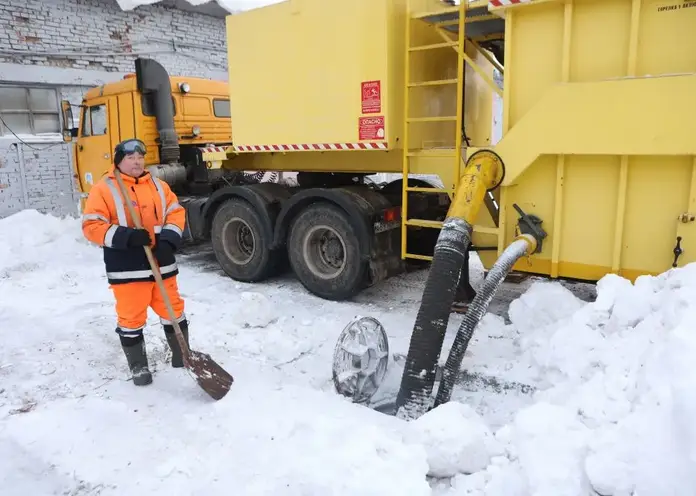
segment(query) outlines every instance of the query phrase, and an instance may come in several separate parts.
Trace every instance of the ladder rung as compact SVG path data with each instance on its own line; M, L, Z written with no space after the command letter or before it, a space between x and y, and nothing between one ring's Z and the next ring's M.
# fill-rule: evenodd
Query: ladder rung
M499 234L499 228L491 227L478 226L474 226L472 230L476 233L485 234L490 234L498 236Z
M407 122L433 122L454 121L458 120L456 116L437 116L433 117L415 117L407 118Z
M410 52L418 51L429 50L448 47L455 47L459 45L458 41L454 41L452 42L445 42L433 44L417 46L418 47L409 47Z
M459 83L457 79L446 79L442 80L435 80L431 81L413 82L408 84L409 87L416 87L431 86L444 85L455 84Z
M436 221L420 219L408 219L404 224L416 227L434 228L439 229L443 226L443 221ZM479 226L474 226L473 231L477 233L484 234L499 235L499 228L495 228ZM415 188L420 190L427 189L429 188ZM442 192L449 190L436 190ZM432 192L436 191L435 189L431 189ZM412 190L413 188L408 188L408 190Z
M432 24L442 27L455 26L459 24L459 18L445 21L432 22Z
M415 15L411 17L415 19L420 19L447 14L459 12L461 8L460 6L454 6L446 8L444 8L436 11L424 12Z
M432 261L434 256L430 256L413 254L405 253L404 258L416 259L417 260Z
M479 14L481 15L477 15L471 16L466 18L468 24L469 23L481 22L492 21L497 21L501 19L501 18L496 15L490 14Z
M406 190L410 192L436 193L454 193L453 189L436 188L424 187L407 187Z
M405 224L409 226L420 227L439 229L443 226L443 221L437 221L418 219L409 219L405 221Z

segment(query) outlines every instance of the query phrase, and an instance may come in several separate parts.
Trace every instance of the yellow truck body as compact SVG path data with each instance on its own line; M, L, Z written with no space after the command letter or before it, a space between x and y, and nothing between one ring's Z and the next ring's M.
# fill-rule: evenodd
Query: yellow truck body
M234 154L250 154L254 157L237 157L231 166L239 169L376 173L387 172L401 173L403 168L405 100L406 35L408 7L406 0L360 0L350 1L292 0L228 16L226 21L230 100L232 111ZM438 109L453 108L457 103L456 64L451 66L452 49L424 51L415 54L422 62L411 65L410 80L414 82L444 79L456 83L448 85L424 85L418 88L410 107L416 117L433 117ZM473 69L467 68L466 98L470 104L464 112L474 142L479 146L489 145L491 138L491 91L481 91ZM454 146L456 121L437 122L411 130L411 147ZM420 45L441 44L443 39L424 24L413 28L410 39ZM488 73L492 75L492 66L470 45L469 52ZM451 182L451 165L447 162L446 173L440 174L431 162L424 167L425 173L443 175ZM423 2L423 7L439 8L438 1ZM333 152L329 156L315 152ZM476 125L479 120L489 125ZM225 158L220 154L209 157Z
M512 203L542 218L548 235L541 252L518 264L517 269L559 277L594 280L613 272L633 280L641 274L656 274L673 267L675 248L684 250L676 264L680 266L696 260L696 142L693 138L696 110L696 2L677 0L605 0L543 1L537 0L491 11L505 15L506 30L505 41L507 63L504 83L503 138L495 147L506 165L506 176L501 189L501 236L498 243L500 250L514 238L515 214ZM488 265L494 257L484 256Z
M596 280L611 272L630 278L669 270L681 248L676 265L696 261L696 140L692 139L696 110L696 7L692 0L534 0L475 2L454 8L434 0L292 0L227 17L230 97L232 104L234 155L238 168L346 172L395 172L438 175L452 199L467 157L483 147L498 152L505 165L505 179L493 194L499 210L482 209L475 227L474 245L498 247L478 254L488 268L516 234L517 216L513 204L540 218L548 235L540 252L518 263L514 269L551 276ZM490 83L495 62L478 46L496 36L504 39L505 59L503 90ZM502 93L502 140L492 144L493 100ZM437 223L405 217L403 227L438 227ZM504 25L500 32L477 35L476 27L498 22ZM361 122L375 123L384 123L384 132L361 129ZM364 87L372 88L379 81L379 100L365 96ZM469 142L457 141L457 129L462 123ZM401 256L410 257L404 241ZM466 20L458 25L461 12Z
M524 228L526 215L536 216L546 234L514 269L543 275L594 281L611 272L632 279L696 261L696 141L692 137L696 112L696 11L694 0L477 0L454 6L439 0L290 0L226 17L229 80L224 89L230 102L231 119L224 121L230 134L215 129L185 145L188 161L154 155L153 172L173 185L187 207L193 237L211 237L215 254L226 273L240 281L258 281L276 274L284 265L277 261L288 255L292 269L309 290L325 298L343 299L402 270L405 260L432 260L435 242L447 215L473 215L471 245L488 269ZM297 171L298 186L249 184L234 171ZM461 204L462 187L477 181L472 171L488 170L483 208ZM100 88L88 96L120 108L138 95L132 81L123 81L123 93ZM143 89L167 102L166 72L153 61L140 61L160 83ZM111 141L135 134L157 151L156 127L138 128L138 114L132 126ZM365 177L377 173L397 173L397 181L376 187ZM181 143L190 124L208 118L203 115L173 123ZM191 95L179 95L179 79L171 78L171 95L184 107ZM315 261L330 251L335 259L317 269ZM200 92L213 95L223 91L223 84L212 84ZM416 175L438 176L438 184L413 180ZM314 232L320 219L326 220L325 232Z
M614 272L631 280L696 261L696 141L692 137L696 114L696 1L687 0L490 0L488 11L504 20L503 138L488 150L466 151L467 166L441 231L413 331L393 412L400 418L412 419L450 400L473 333L510 268L555 277L595 280ZM433 395L454 290L460 282L455 267L466 264L464 253L471 245L496 246L498 250L478 253L489 272L466 311L444 365L437 393ZM479 209L489 190L495 190L497 209ZM470 6L459 7L460 16ZM460 24L459 39L466 33Z

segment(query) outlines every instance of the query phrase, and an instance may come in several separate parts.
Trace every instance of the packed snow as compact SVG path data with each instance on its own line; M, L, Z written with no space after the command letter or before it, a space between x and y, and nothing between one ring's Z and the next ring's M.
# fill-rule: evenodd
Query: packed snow
M184 0L193 6L197 6L207 4L212 2L216 3L231 13L246 11L279 3L288 0ZM141 5L151 5L159 2L162 0L116 0L120 8L125 11L132 10Z
M289 274L258 284L240 284L221 274L207 252L181 254L180 286L191 321L191 348L208 353L236 377L229 395L215 403L183 369L173 369L158 318L151 311L145 338L155 382L139 389L131 383L117 336L112 297L104 276L101 251L82 238L79 219L53 217L27 209L0 221L0 494L11 496L63 494L278 495L434 495L557 496L588 495L637 496L696 495L696 330L696 263L633 283L612 274L598 282L596 301L584 301L558 282L535 281L509 305L509 319L488 313L477 330L463 363L470 379L457 386L452 401L409 423L352 402L334 392L331 375L333 348L341 330L358 314L377 317L387 329L392 355L386 381L376 397L389 399L397 389L426 272L416 271L371 288L351 302L329 302L312 296ZM453 315L442 358L443 362L462 316ZM481 283L481 265L474 259L475 287Z

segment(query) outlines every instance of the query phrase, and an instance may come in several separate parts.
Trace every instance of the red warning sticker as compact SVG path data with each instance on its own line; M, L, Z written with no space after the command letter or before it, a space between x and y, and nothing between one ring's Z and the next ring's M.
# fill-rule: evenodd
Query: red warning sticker
M359 117L359 140L382 140L385 136L385 120L384 116L376 116L372 117Z
M381 81L377 80L375 81L366 81L361 83L361 99L362 113L366 114L373 113L381 113Z

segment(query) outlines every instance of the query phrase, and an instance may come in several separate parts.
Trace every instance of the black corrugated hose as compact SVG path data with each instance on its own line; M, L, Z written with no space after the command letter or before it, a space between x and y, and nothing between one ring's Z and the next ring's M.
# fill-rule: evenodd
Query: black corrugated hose
M443 371L434 406L436 407L450 400L453 387L460 369L463 358L471 338L476 327L485 314L491 301L497 290L517 261L527 253L534 251L537 241L530 235L523 235L508 246L490 270L481 288L477 293L473 301L469 307L458 330Z
M431 396L434 385L436 368L441 351L461 271L471 240L472 227L467 221L457 218L448 218L444 223L435 247L433 261L429 273L411 339L400 388L396 402L396 416L403 419L414 419L427 412L431 406L432 400Z

